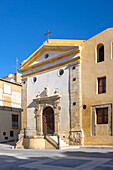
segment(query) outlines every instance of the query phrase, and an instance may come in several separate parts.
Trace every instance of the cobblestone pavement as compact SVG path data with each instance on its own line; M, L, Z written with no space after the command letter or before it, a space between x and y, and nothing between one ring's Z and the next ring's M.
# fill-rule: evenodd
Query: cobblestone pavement
M109 149L84 149L64 150L38 150L18 149L11 149L11 147L7 145L0 145L0 170L48 170L52 169L53 170L75 170L73 169L80 170L102 170L100 169L107 170L112 170L113 168L113 150Z

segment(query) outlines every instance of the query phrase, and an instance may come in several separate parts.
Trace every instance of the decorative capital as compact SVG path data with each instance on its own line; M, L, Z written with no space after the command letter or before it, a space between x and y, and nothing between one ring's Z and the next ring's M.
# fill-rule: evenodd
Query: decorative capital
M61 106L59 105L59 101L57 101L58 102L55 102L53 107L55 108L53 109L61 110Z
M62 107L58 106L58 110L61 110L61 108Z
M37 117L38 112L37 114L38 110L39 112L40 106L39 105L36 105L34 112Z

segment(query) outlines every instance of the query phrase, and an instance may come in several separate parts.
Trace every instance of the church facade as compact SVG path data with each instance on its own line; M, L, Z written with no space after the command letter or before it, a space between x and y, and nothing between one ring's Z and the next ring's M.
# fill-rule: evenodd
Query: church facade
M19 71L22 72L22 107L23 111L21 117L21 127L20 136L23 136L23 128L24 130L26 139L24 139L23 145L27 148L44 148L46 144L49 148L54 138L50 140L50 136L58 136L69 145L113 145L112 128L112 105L113 101L112 88L113 79L112 72L112 55L113 29L110 28L86 41L82 40L63 40L49 39L43 43L43 45L37 50L26 60L22 62ZM46 133L48 143L44 143L46 139L43 139Z

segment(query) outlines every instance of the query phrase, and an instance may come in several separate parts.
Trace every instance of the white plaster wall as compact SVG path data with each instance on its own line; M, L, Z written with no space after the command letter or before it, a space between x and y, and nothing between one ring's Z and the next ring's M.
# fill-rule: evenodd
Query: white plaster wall
M39 75L34 76L37 77L37 80L34 84L33 81L33 77L28 78L28 88L27 105L28 107L27 111L28 115L28 128L34 129L36 125L36 123L34 111L35 106L33 102L33 98L35 98L38 92L40 92L42 96L45 87L48 87L49 89L49 94L50 96L54 94L55 88L58 88L59 90L59 94L63 96L61 97L60 102L61 109L60 118L60 132L67 131L68 133L70 125L69 124L69 69L66 65L66 67L62 67L58 69L53 70ZM62 68L64 69L64 73L63 75L59 77L58 75L58 71Z
M21 108L21 93L17 92L14 92L13 90L11 98L11 103L12 107L14 107Z
M33 63L30 65L33 65L42 61L46 60L45 58L45 54L49 54L49 57L47 59L49 59L55 57L57 55L64 53L64 51L47 51L42 55Z
M48 64L46 65L40 66L42 67L35 68L31 70L25 71L23 74L23 75L28 74L33 72L38 71L41 69L47 68L48 67L53 66L60 63L67 61L70 59L75 58L81 55L80 53L76 53L78 54L74 54L69 56L56 61ZM45 60L46 60L46 59L45 58ZM35 64L36 64L36 63L35 62Z

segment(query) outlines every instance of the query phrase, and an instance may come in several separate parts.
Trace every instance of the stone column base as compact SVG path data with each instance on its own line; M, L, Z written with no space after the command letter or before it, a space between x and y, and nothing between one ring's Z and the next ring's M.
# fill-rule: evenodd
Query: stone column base
M70 131L69 141L69 145L83 145L84 143L84 136L82 128L81 130L74 130Z

